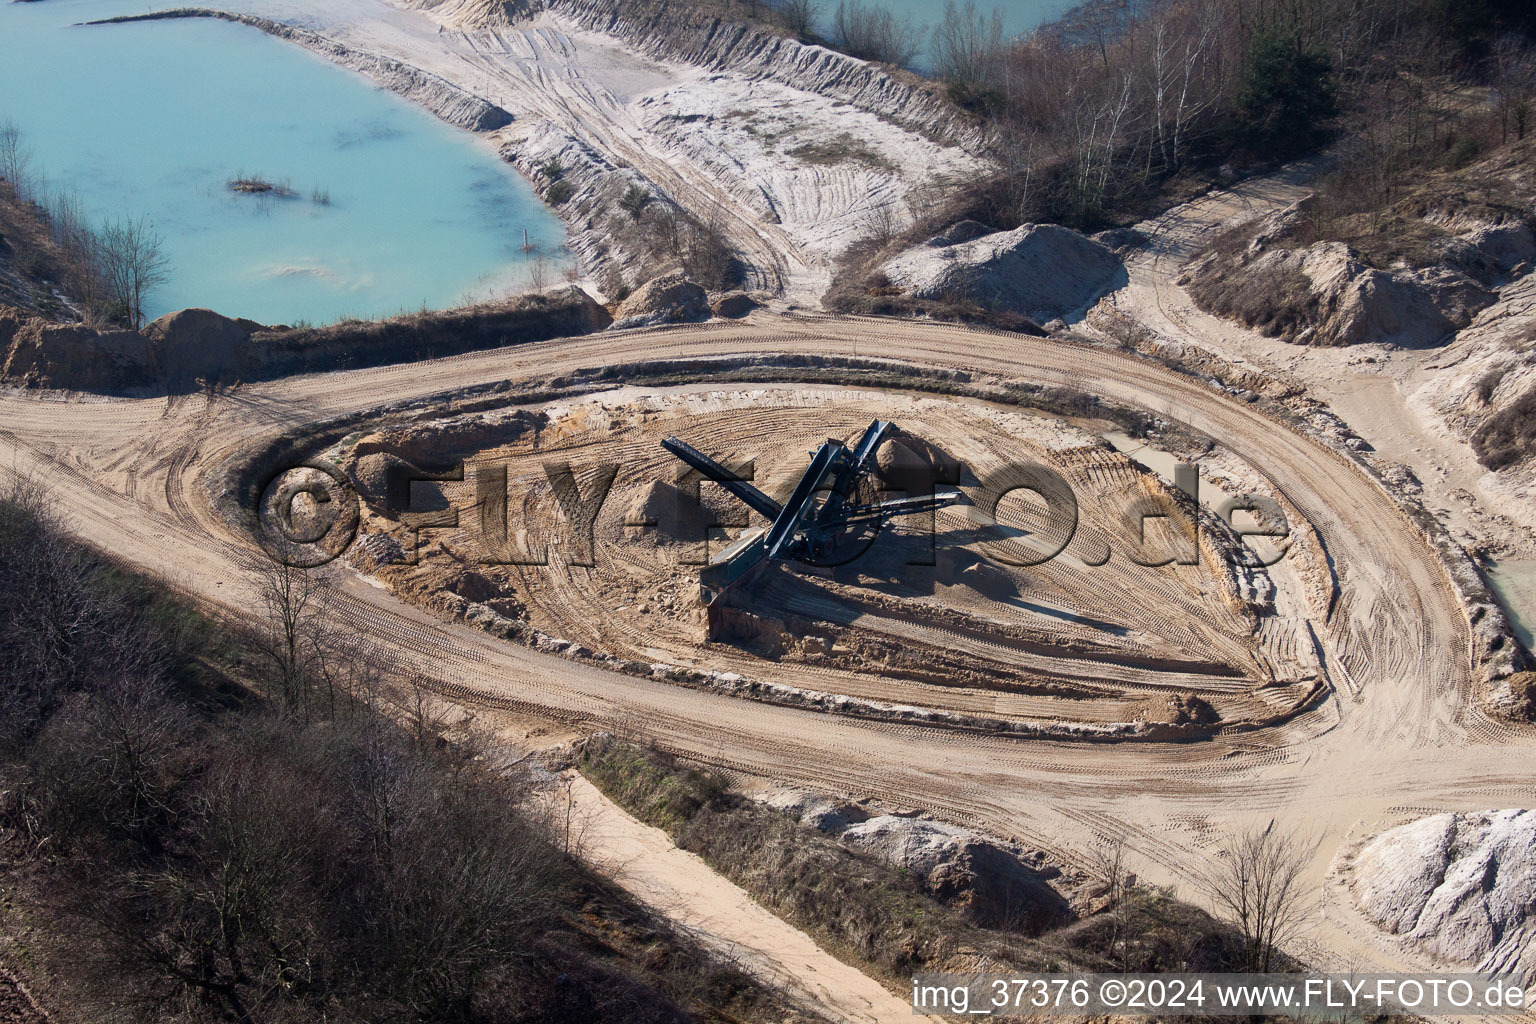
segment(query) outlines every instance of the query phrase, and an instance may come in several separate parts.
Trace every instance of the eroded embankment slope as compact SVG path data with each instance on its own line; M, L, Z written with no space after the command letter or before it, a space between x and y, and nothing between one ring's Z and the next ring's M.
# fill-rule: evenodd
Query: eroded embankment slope
M513 119L511 114L486 100L444 79L397 60L353 48L306 28L252 15L204 7L183 7L137 15L126 15L89 23L95 25L184 18L212 18L250 26L274 36L300 45L344 67L362 74L379 85L423 107L447 123L474 132L490 132L510 124Z
M138 331L51 322L8 307L0 307L0 381L23 386L124 395L145 390L186 391L200 386L266 379L294 374L382 365L589 333L607 327L612 318L578 287L544 294L524 296L505 302L378 321L354 321L321 328L267 327L252 321L231 319L209 310L191 309L167 315Z

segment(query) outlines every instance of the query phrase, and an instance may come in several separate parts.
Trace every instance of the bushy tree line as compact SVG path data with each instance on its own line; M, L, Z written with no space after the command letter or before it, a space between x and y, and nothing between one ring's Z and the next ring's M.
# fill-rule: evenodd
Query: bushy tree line
M562 924L561 907L595 884L571 860L523 776L499 767L472 743L448 742L418 693L393 687L380 665L347 666L362 650L326 624L319 598L304 574L275 569L263 585L270 622L249 638L223 639L206 622L71 540L42 488L22 483L0 496L0 870L25 877L26 918L44 938L37 959L62 975L84 1011L121 1019L262 1022L291 1021L678 1022L694 1019L652 982L590 956ZM210 672L208 664L230 665L267 695L263 698ZM713 969L693 964L684 989L710 989Z
M1023 39L1002 43L1000 24L972 2L950 2L935 37L936 65L956 103L975 112L991 130L1003 172L987 186L975 210L1006 227L1031 218L1094 227L1134 209L1180 173L1229 161L1252 164L1296 157L1338 137L1346 158L1357 152L1378 166L1386 135L1399 161L1403 134L1419 133L1407 150L1422 159L1422 145L1446 142L1434 136L1435 106L1452 102L1447 84L1494 86L1506 134L1528 130L1532 89L1529 12L1517 5L1482 4L1480 17L1467 17L1467 3L1434 0L1092 0Z

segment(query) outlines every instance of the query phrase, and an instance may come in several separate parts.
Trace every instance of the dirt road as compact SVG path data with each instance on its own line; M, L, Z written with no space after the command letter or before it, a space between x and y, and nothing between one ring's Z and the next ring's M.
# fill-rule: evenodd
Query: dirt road
M743 890L717 874L695 855L678 848L665 833L633 818L574 772L566 796L563 790L556 800L569 799L574 819L573 828L582 857L658 913L684 927L700 941L760 979L789 994L808 1011L852 1024L879 1024L911 1017L911 1006L863 974L822 951L810 937L762 908Z
M1190 745L1113 745L1031 742L873 723L746 701L620 675L501 642L467 626L446 624L354 579L343 581L336 612L366 629L446 694L465 703L505 707L599 728L618 719L678 753L788 784L927 807L951 820L1069 854L1123 831L1147 880L1182 884L1226 828L1272 817L1307 828L1322 840L1312 874L1320 880L1347 833L1402 813L1528 804L1536 783L1529 734L1490 721L1477 709L1464 617L1435 558L1387 495L1335 452L1285 429L1249 405L1144 360L1052 340L980 333L932 324L759 316L748 322L564 340L417 364L291 379L242 389L231 397L82 402L16 393L0 396L0 466L47 477L85 538L238 618L255 607L246 573L253 550L211 507L202 479L263 439L318 419L477 384L657 357L700 359L757 353L878 354L926 366L972 368L1045 383L1068 383L1187 423L1256 458L1276 488L1308 516L1327 549L1341 593L1320 640L1337 693L1324 710L1272 731ZM1333 901L1311 923L1320 958L1354 967L1414 963Z
M1308 159L1174 208L1140 226L1149 243L1126 257L1128 284L1104 299L1105 304L1179 345L1193 345L1251 373L1292 381L1336 413L1384 459L1409 467L1424 487L1422 500L1465 546L1488 545L1514 558L1536 554L1536 537L1529 500L1512 494L1480 464L1472 447L1422 401L1421 391L1446 382L1438 373L1467 355L1455 344L1416 349L1384 345L1359 345L1334 348L1304 346L1265 336L1199 309L1177 279L1191 257L1223 226L1276 211L1309 195L1322 163ZM1528 316L1530 310L1516 306L1503 315Z

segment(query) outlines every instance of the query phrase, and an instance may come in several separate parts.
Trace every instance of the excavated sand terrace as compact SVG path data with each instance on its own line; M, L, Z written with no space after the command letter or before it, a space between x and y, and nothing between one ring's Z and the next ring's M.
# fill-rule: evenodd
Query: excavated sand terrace
M1145 542L1126 520L1132 501L1175 504L1169 485L1088 430L1061 418L967 398L809 385L700 385L653 389L633 387L549 403L351 433L328 452L360 487L365 538L351 561L412 603L495 627L518 622L524 642L629 662L641 671L666 666L739 690L741 681L1005 721L1127 726L1154 739L1263 722L1295 712L1315 691L1320 675L1295 566L1238 572L1239 542L1204 505L1196 544L1189 519L1147 518ZM675 487L683 468L658 443L674 433L729 464L753 461L759 486L782 498L814 447L829 436L849 440L875 417L897 421L902 434L882 447L883 486L897 492L912 481L913 453L935 447L970 503L891 526L860 555L835 570L794 564L765 573L734 601L736 629L727 641L708 641L696 583L710 522L711 555L749 524L745 509L710 483L694 502ZM605 463L618 469L595 520L591 550L568 526L544 467L568 463L584 495L591 495ZM1043 464L1067 480L1080 506L1075 533L1047 525L1039 496L1022 490L989 499L1016 481L1011 466ZM463 463L462 480L415 483L410 507L390 501L380 468L396 458L417 469ZM1208 460L1227 487L1205 491L1209 503L1232 490L1243 461L1223 449ZM506 511L486 517L486 478L505 472ZM457 527L417 530L423 514L456 512ZM1070 537L1059 556L1039 560Z
M225 470L291 435L342 422L364 430L384 405L431 415L467 393L496 393L511 380L551 381L586 368L665 358L703 374L719 360L777 354L802 360L851 355L877 335L889 360L1083 389L1120 405L1151 410L1218 442L1213 459L1235 483L1251 471L1309 528L1281 565L1296 561L1301 610L1316 640L1329 688L1325 704L1272 727L1191 744L1044 742L833 714L734 697L506 641L401 600L339 563L328 572L327 614L362 631L432 691L484 714L533 715L582 731L617 723L679 755L787 786L928 809L945 820L1032 845L1064 860L1113 836L1124 836L1140 877L1189 892L1192 873L1231 829L1272 820L1320 840L1307 878L1322 883L1359 829L1438 811L1520 806L1531 793L1530 729L1488 716L1467 618L1443 562L1380 485L1332 449L1211 385L1108 349L928 324L754 315L749 322L560 340L409 365L290 378L211 397L79 401L64 395L0 394L0 453L8 470L45 476L81 537L237 622L260 618L249 570L260 563L249 536L226 517L238 496L224 489ZM1320 967L1418 967L1427 960L1362 917L1348 892L1330 885L1295 950ZM1322 586L1306 562L1313 545L1324 555Z

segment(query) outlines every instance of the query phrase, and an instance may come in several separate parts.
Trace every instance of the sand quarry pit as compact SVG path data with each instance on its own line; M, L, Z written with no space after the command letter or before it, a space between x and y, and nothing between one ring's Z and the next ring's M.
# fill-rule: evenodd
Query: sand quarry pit
M1230 452L1211 450L1201 472L1227 482L1224 491L1206 487L1199 505L1098 436L1110 423L1074 420L963 397L811 385L698 385L618 390L350 434L327 454L352 477L363 500L361 531L346 561L405 599L526 644L677 682L826 710L982 729L1114 738L1175 738L1273 723L1309 705L1320 689L1300 575L1287 555L1272 569L1244 565L1245 545L1211 509L1240 480L1262 480ZM816 446L829 437L852 441L876 418L895 420L900 431L881 446L865 492L904 495L938 483L958 485L966 503L849 539L837 567L778 562L728 598L727 635L709 640L697 585L700 566L745 529L768 525L713 482L701 480L659 446L672 433L745 474L779 501L791 490ZM1018 468L1034 464L1060 475L1078 504L1075 528L1060 512L1053 518ZM1245 543L1272 558L1293 543L1284 537Z

